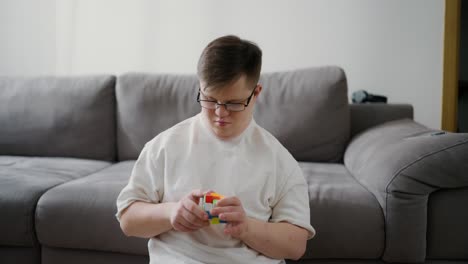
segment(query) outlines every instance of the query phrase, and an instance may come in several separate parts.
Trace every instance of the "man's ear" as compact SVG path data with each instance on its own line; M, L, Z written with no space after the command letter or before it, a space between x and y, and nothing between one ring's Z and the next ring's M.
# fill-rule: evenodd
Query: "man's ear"
M259 83L255 89L257 90L254 92L254 96L256 97L261 93L262 89L262 85L260 84Z
M199 82L199 88L203 93L206 83L201 80Z

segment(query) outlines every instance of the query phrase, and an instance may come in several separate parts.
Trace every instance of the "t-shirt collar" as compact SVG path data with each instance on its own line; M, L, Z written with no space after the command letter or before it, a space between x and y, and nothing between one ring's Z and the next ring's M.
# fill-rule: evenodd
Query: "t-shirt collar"
M246 135L250 134L252 130L256 123L252 116L250 120L248 125L241 134L233 138L227 139L221 139L215 135L215 134L204 119L205 118L200 112L198 115L198 119L202 126L209 136L222 143L229 145L237 145L242 142L242 141L246 136Z

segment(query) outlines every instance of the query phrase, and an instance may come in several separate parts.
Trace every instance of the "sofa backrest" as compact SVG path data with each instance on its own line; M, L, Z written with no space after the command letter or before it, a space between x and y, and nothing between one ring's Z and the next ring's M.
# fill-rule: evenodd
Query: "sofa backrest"
M178 75L158 74L128 73L117 77L116 93L117 103L117 138L118 160L132 160L137 158L145 143L150 140L161 132L181 121L195 115L200 111L200 107L196 100L198 89L198 81L195 75Z
M270 73L262 75L260 82L264 88L258 102L254 116L258 124L272 133L289 151L298 161L335 162L341 161L350 133L350 116L347 92L347 84L345 74L341 68L329 66L303 69L287 72Z
M54 156L104 160L115 160L115 76L82 76L80 77L0 77L0 155L43 156Z
M307 161L333 162L342 160L344 150L350 134L350 118L347 94L347 86L344 71L337 67L321 67L293 71L262 74L260 82L264 87L257 103L254 116L257 123L272 133L292 154L298 160ZM116 88L117 108L117 128L118 160L136 159L145 143L161 132L179 122L200 112L200 107L196 99L199 84L196 75L178 75L130 73L118 76Z
M361 132L378 125L391 121L402 119L413 119L413 109L412 105L408 104L397 104L375 103L363 103L359 104L350 104L351 122L351 132L350 136L352 138Z

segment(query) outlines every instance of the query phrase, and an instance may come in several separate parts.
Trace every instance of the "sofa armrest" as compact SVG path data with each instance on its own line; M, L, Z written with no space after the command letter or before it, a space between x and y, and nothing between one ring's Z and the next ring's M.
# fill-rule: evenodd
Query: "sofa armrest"
M367 130L359 134L352 139L345 152L344 161L345 165L355 178L376 197L382 208L385 216L386 246L383 259L389 262L423 262L426 254L426 235L428 198L431 193L441 188L456 188L468 186L468 133L449 133L438 130L433 130L408 119L404 119L386 123Z
M365 130L370 128L384 123L390 121L402 119L406 118L413 119L413 109L412 105L408 104L397 104L375 103L366 103L362 104L350 104L351 132L351 137L353 137L357 134Z

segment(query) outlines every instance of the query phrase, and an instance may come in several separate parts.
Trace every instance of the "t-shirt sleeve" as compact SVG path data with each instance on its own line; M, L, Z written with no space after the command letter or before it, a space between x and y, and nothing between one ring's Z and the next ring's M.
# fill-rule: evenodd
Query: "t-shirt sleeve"
M286 222L303 228L308 231L308 239L315 237L315 230L310 223L310 211L308 190L308 186L306 181L298 164L289 175L286 175L285 183L280 186L277 201L273 207L270 222Z
M119 221L123 211L135 201L142 201L150 203L159 203L163 197L164 191L164 151L159 147L154 147L153 144L147 143L140 154L133 168L128 184L123 188L118 197L116 202L117 204L117 210L116 217Z

